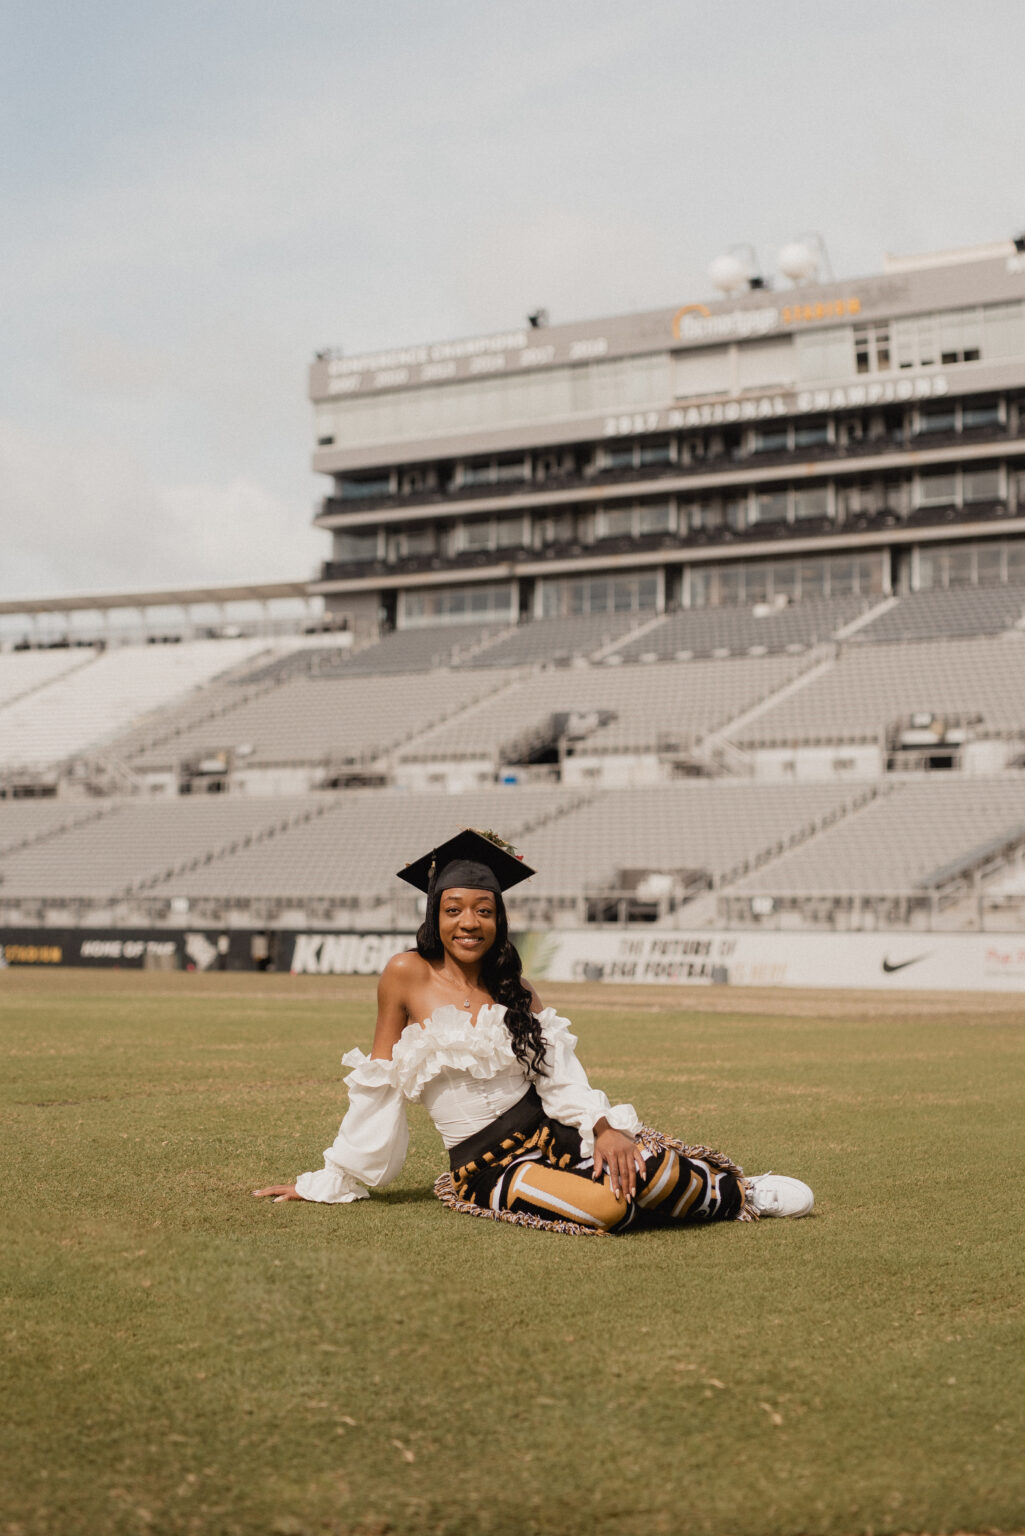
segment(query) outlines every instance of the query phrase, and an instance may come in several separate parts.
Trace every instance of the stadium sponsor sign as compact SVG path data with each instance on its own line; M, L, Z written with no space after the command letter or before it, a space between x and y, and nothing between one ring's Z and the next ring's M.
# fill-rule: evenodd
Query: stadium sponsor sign
M717 312L708 304L696 303L683 306L673 315L672 332L674 339L681 342L704 343L723 340L741 340L761 336L778 329L813 323L831 322L861 315L862 299L852 294L809 302L790 302L780 306L772 304Z
M536 980L626 982L630 983L888 989L989 990L1025 992L1025 937L1005 934L935 934L907 931L836 934L763 931L685 932L594 929L525 934L516 939L525 958L524 972Z

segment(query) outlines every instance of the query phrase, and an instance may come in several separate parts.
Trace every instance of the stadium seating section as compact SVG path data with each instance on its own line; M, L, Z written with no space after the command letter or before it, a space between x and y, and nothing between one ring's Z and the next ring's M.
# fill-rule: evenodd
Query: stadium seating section
M928 591L908 594L859 632L859 641L870 642L958 638L968 636L993 635L1025 625L1025 585L1001 586Z
M1010 900L1021 887L1023 865L998 860L1025 840L1025 586L912 593L898 598L840 597L784 606L582 616L509 625L475 624L399 631L352 653L331 636L193 641L175 645L20 650L0 654L0 791L0 874L0 919L167 920L173 910L260 916L315 910L322 920L409 924L416 912L411 895L396 903L395 870L417 850L465 825L496 826L539 866L517 907L523 921L583 921L590 901L621 901L654 873L663 921L712 923L727 910L741 920L794 904L961 891L960 880L983 868ZM918 712L943 719L1003 748L1007 765L982 776L884 772L860 782L771 782L752 775L757 752L877 742ZM326 783L344 765L366 771L368 787L295 793L174 794L175 776L211 757L247 768L314 764ZM559 775L560 759L625 765L618 777L590 769ZM443 782L468 763L482 787L448 795ZM749 776L690 777L711 766ZM29 798L34 780L50 797Z
M19 689L3 707L0 728L0 766L41 765L99 748L122 728L147 713L170 704L176 698L267 648L262 640L219 640L150 647L124 646L109 650L95 649L43 652L38 656L62 659L63 667L35 678L26 689ZM14 679L34 653L19 652L2 656L2 677L13 667Z
M1022 783L935 781L897 784L846 819L833 825L812 841L785 854L771 866L738 881L736 894L768 893L776 896L904 893L927 886L930 879L951 870L1001 841L1019 835L1025 839L1025 787Z
M853 596L829 600L809 601L775 610L757 611L748 607L681 610L667 618L653 630L621 648L623 660L654 660L681 656L741 655L807 649L830 639L838 630L869 609L869 600Z
M796 676L807 662L790 656L754 659L740 658L722 664L709 660L626 667L560 668L506 678L506 688L499 694L493 673L489 701L464 720L450 720L424 735L406 756L416 758L488 757L497 760L554 714L612 715L608 722L597 726L581 744L581 751L655 751L662 745L685 748Z
M888 724L903 715L916 712L957 715L980 719L991 734L1020 732L1025 721L1025 634L1011 638L982 637L959 642L939 641L847 647L831 668L760 716L742 736L742 746L772 743L779 745L877 740Z

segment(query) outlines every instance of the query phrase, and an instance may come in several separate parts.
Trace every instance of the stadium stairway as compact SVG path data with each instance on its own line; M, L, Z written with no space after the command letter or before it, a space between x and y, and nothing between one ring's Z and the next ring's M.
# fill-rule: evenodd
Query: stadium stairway
M371 765L374 770L380 772L389 772L401 757L411 752L421 740L429 736L440 726L462 720L470 720L474 715L490 705L498 698L518 690L529 675L521 672L507 680L503 685L477 696L446 714L438 714L426 725L419 727L405 738L392 743L387 750L376 757Z
M0 696L0 710L8 708L35 694L40 693L59 680L63 680L93 664L102 653L98 648L92 648L80 654L65 666L56 665L52 670L48 668L45 675L24 679L25 685L19 688L16 676L10 679L11 691L3 690ZM20 662L24 658L34 661L41 656L50 662L53 652L19 652L12 655L11 660ZM7 670L15 670L8 664Z
M624 634L613 639L594 653L591 659L593 663L608 663L613 657L618 661L622 659L618 654L626 645L636 643L654 630L661 628L666 620L662 613L649 618Z
M718 729L708 733L697 742L692 754L696 762L706 765L711 771L746 776L752 775L753 769L751 758L733 739L735 733L783 700L798 692L831 669L835 663L835 652L832 647L822 647L811 653L809 664L799 675L766 694L763 698L744 710Z
M836 631L831 641L818 646L809 652L809 665L795 678L791 679L697 743L694 756L710 766L718 765L720 771L749 775L753 771L750 756L735 740L736 734L780 703L805 689L834 668L840 647L845 641L889 612L899 602L895 596L888 596Z
M720 926L719 898L728 894L738 881L758 871L771 870L773 864L803 844L808 844L838 823L855 816L881 796L890 793L892 786L873 784L865 787L848 801L793 829L785 839L757 850L749 860L722 875L711 888L696 895L680 910L661 919L657 926L669 928L683 926L696 929Z
M462 657L458 665L470 667L513 666L541 667L594 664L609 658L615 662L617 648L663 624L665 616L646 613L635 622L631 614L575 615L571 617L539 619L521 623L487 639L477 650Z
M231 714L252 700L274 691L289 681L295 670L285 664L278 666L268 660L255 670L251 660L212 680L171 708L158 711L158 718L164 721L163 727L155 730L144 722L131 728L111 745L129 769L132 760L167 745L194 728ZM290 654L278 660L286 664L291 658Z
M841 822L849 822L877 802L893 793L895 788L893 784L883 782L867 785L847 802L794 830L786 840L760 850L748 861L725 874L716 884L715 888L700 894L684 910L684 919L689 927L722 927L721 899L729 896L740 883L757 874L761 878L771 878L773 867L803 845L814 846L815 841ZM678 924L678 916L667 920L663 927Z
M833 637L836 641L842 643L874 624L898 605L901 599L895 595L890 595L836 631Z
M719 888L724 889L755 872L764 870L801 845L809 843L842 821L846 821L863 811L870 805L893 792L894 785L883 782L873 782L864 786L848 800L795 829L786 840L761 849L748 861L725 874Z
M0 857L11 856L28 848L41 845L81 826L104 819L117 809L114 802L67 814L67 802L42 800L23 802L0 802L6 811L8 805L17 810L20 819L33 814L41 816L40 823L35 826L6 829L0 819Z

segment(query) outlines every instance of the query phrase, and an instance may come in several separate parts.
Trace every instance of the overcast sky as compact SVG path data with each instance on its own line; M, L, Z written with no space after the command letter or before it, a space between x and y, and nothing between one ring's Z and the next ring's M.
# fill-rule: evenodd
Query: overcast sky
M0 387L0 597L11 598L138 587L306 577L327 553L327 536L310 529L313 504L327 485L311 474L306 369L314 350L330 344L357 351L508 328L540 304L559 322L706 298L708 261L734 242L751 241L768 269L780 244L811 229L823 233L838 277L876 271L885 249L899 253L1003 239L1025 227L1025 4L1009 0L483 0L182 0L158 5L116 0L6 5L0 20L2 383Z

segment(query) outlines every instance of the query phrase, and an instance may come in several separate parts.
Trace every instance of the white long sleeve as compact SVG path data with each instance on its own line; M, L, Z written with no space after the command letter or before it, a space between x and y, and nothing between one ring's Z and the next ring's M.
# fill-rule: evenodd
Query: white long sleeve
M599 1119L606 1118L611 1126L629 1135L637 1135L641 1122L632 1104L611 1105L606 1093L591 1087L586 1073L576 1055L576 1039L570 1031L569 1022L555 1014L554 1009L546 1009L538 1016L546 1044L545 1073L538 1076L536 1086L546 1114L580 1132L582 1157L591 1157L594 1146L594 1126Z
M334 1142L324 1153L324 1169L302 1174L296 1181L296 1192L306 1200L324 1203L345 1203L369 1197L367 1186L380 1188L396 1177L404 1164L408 1146L406 1099L394 1062L367 1057L357 1049L343 1057L343 1064L355 1068L346 1079L350 1104Z
M423 1100L448 1146L485 1127L521 1098L530 1078L514 1055L501 1004L482 1007L475 1023L467 1012L448 1005L422 1024L409 1024L396 1044L391 1061L369 1058L357 1049L347 1053L349 1106L333 1145L325 1150L322 1170L304 1173L296 1180L296 1192L307 1200L322 1203L346 1203L368 1197L368 1187L380 1188L395 1178L402 1168L408 1148L407 1102ZM538 1017L546 1047L545 1070L535 1081L546 1115L579 1131L583 1157L592 1156L595 1122L604 1117L617 1129L634 1136L641 1124L632 1104L612 1105L604 1092L592 1088L575 1052L576 1042L567 1020L546 1008Z

